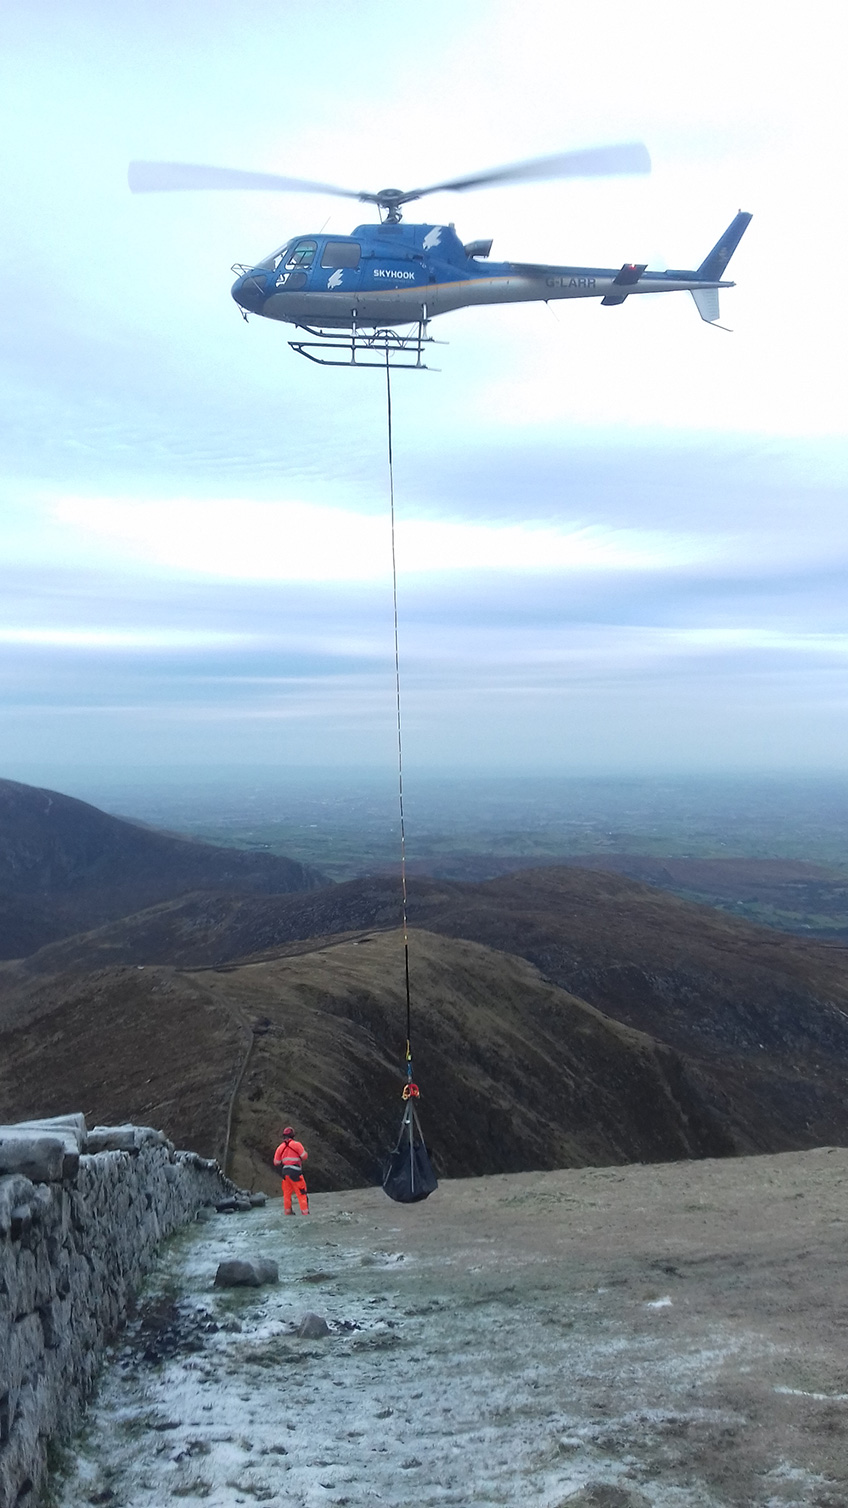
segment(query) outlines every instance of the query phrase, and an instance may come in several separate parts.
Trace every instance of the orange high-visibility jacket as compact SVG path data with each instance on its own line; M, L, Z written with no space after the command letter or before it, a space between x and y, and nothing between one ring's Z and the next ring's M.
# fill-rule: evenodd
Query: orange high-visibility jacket
M282 1167L283 1173L296 1178L302 1173L302 1161L307 1160L308 1154L302 1143L292 1139L288 1139L279 1145L274 1154L274 1165Z

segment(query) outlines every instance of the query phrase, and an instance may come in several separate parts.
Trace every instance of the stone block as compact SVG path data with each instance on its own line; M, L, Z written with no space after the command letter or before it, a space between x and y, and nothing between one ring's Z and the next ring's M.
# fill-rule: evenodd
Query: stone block
M8 1380L12 1386L19 1386L36 1375L44 1353L44 1334L38 1314L30 1313L17 1320L13 1327L10 1340Z
M0 1502L7 1508L30 1507L34 1500L34 1482L30 1467L30 1458L36 1447L37 1435L34 1439L32 1430L22 1426L19 1395L16 1390L13 1398L11 1393L7 1394L3 1413L8 1421L9 1435L0 1453Z
M56 1283L53 1268L50 1263L45 1240L40 1239L34 1249L36 1272L35 1295L35 1307L40 1308L52 1301L56 1293Z
M33 1191L29 1203L31 1216L33 1223L38 1225L42 1232L53 1228L59 1223L61 1210L61 1190L54 1184L39 1184L33 1186Z
M70 1222L75 1231L79 1233L87 1233L90 1226L92 1212L90 1203L83 1190L74 1190L71 1195L69 1208L70 1214ZM83 1234L80 1238L84 1244L87 1235Z
M16 1133L26 1138L44 1134L62 1139L67 1154L78 1153L84 1150L86 1135L85 1120L82 1114L23 1121L0 1126L0 1135Z
M58 1269L66 1264L67 1254L67 1237L64 1237L60 1231L56 1230L45 1236L44 1242L50 1264L58 1274Z
M0 1389L0 1449L4 1446L9 1439L16 1409L18 1390L12 1390L8 1385L8 1372L4 1370L3 1377L3 1385Z
M0 1176L0 1237L10 1235L13 1210L23 1205L29 1206L35 1194L35 1188L31 1180L19 1174Z
M75 1303L79 1301L88 1305L92 1280L91 1266L85 1254L81 1252L75 1252L69 1257L70 1281L70 1290L73 1294Z
M35 1308L37 1283L37 1268L35 1255L30 1249L19 1249L15 1271L12 1275L12 1288L10 1294L10 1312L15 1319L32 1312Z
M138 1152L140 1144L137 1139L138 1128L129 1125L120 1127L94 1127L88 1134L86 1141L86 1154L93 1155L108 1151L120 1151L132 1154Z
M11 1365L12 1333L14 1329L14 1323L10 1321L6 1324L0 1325L0 1397L10 1387Z
M311 1312L303 1316L297 1328L297 1334L299 1338L312 1340L327 1337L330 1332L327 1320L323 1317Z
M637 1490L622 1487L614 1483L590 1482L577 1492L571 1493L559 1504L557 1508L651 1508L651 1502L644 1494Z
M70 1302L57 1298L37 1311L42 1328L45 1350L55 1350L71 1339L71 1333L69 1328Z
M86 1153L95 1154L107 1151L120 1151L136 1154L143 1148L166 1148L167 1142L163 1132L151 1127L141 1127L130 1124L115 1127L95 1126L87 1134L85 1146Z
M12 1505L16 1508L34 1508L44 1471L43 1456L39 1448L39 1421L34 1387L25 1384L18 1393L8 1444L0 1454L0 1503Z
M269 1259L259 1258L250 1260L242 1259L228 1259L219 1264L214 1281L216 1286L246 1286L257 1287L263 1284L278 1281L278 1268L276 1263Z
M34 1183L58 1182L62 1179L65 1154L65 1143L62 1136L34 1133L29 1135L14 1129L1 1128L0 1133L0 1174L19 1174Z
M65 1132L73 1135L81 1150L86 1136L86 1124L84 1115L81 1111L53 1117L36 1119L14 1123L29 1129Z
M12 1241L16 1243L21 1243L28 1246L32 1223L31 1206L23 1204L11 1209L11 1228L10 1233Z
M62 1180L72 1182L76 1180L78 1174L80 1158L80 1153L66 1153L63 1159L62 1172Z

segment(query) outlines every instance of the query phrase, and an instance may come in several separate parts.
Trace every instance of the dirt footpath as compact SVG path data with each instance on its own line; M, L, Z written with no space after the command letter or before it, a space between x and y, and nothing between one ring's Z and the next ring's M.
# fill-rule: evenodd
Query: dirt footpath
M150 1508L179 1497L223 1505L260 1501L311 1508L318 1504L539 1508L846 1508L848 1498L848 1280L848 1150L824 1148L811 1153L695 1163L584 1170L449 1182L421 1206L395 1206L377 1189L314 1197L311 1217L284 1219L279 1201L252 1215L221 1216L172 1243L135 1324L109 1364L86 1431L53 1480L54 1502L64 1508L96 1502ZM281 1284L256 1290L212 1290L217 1261L233 1255L273 1256L280 1264ZM327 1317L331 1333L322 1340L299 1340L294 1327L307 1310Z

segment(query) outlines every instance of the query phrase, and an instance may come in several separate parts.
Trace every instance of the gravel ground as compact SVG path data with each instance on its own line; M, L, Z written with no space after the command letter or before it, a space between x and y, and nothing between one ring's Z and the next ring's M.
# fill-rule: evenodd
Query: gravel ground
M820 1149L809 1153L680 1164L580 1170L448 1182L421 1206L397 1206L376 1189L314 1196L311 1216L284 1218L279 1200L249 1215L219 1215L170 1242L131 1327L110 1356L83 1435L60 1455L51 1488L55 1508L101 1503L123 1508L153 1508L180 1498L222 1505L258 1502L312 1508L325 1504L553 1508L845 1508L848 1503L848 1299L844 1255L848 1223L848 1150ZM243 1290L212 1288L217 1263L230 1256L272 1256L280 1265L279 1285ZM295 1326L308 1311L326 1317L331 1332L321 1340L298 1339Z

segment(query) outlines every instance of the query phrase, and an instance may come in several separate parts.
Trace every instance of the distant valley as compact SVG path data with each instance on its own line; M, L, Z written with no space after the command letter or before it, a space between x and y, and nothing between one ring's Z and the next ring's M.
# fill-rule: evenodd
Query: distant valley
M607 868L760 924L848 945L848 804L844 782L833 778L615 778L471 776L460 772L451 776L417 775L407 782L407 856L409 872L429 878L478 882L541 864ZM99 777L98 790L111 790L110 811L135 813L149 823L221 847L292 858L337 881L398 872L397 810L392 777L324 770L272 776L269 772L158 782L149 775Z

